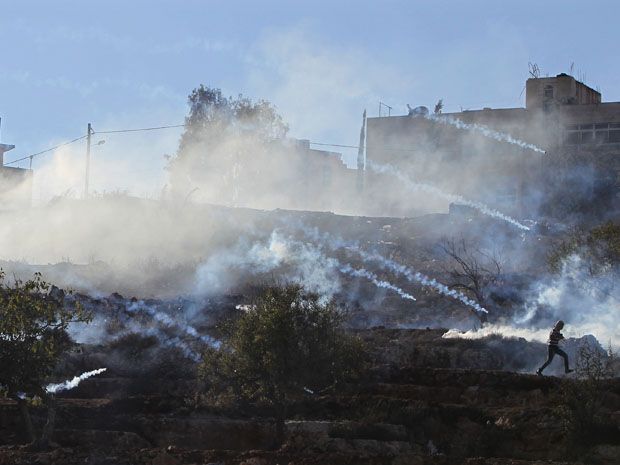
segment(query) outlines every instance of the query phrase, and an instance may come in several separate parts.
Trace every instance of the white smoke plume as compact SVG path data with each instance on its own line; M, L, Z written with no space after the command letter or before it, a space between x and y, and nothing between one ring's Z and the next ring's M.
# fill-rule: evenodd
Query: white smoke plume
M254 280L257 276L269 274L279 269L286 271L287 279L296 282L302 282L307 289L329 299L340 289L340 283L336 271L338 267L337 261L322 254L317 248L286 237L279 231L275 230L266 238L251 238L243 237L233 245L219 250L198 266L195 277L194 292L199 295L227 292L247 280Z
M500 335L507 338L515 337L537 342L546 343L549 335L550 328L536 328L518 327L507 324L487 324L479 328L466 331L461 331L454 329L449 330L441 337L446 338L473 339L482 339L491 336Z
M416 182L412 180L396 168L390 165L378 164L367 160L366 166L373 171L383 174L387 174L395 177L405 184L410 189L423 191L443 198L451 202L473 208L488 216L503 220L511 224L524 231L530 231L529 227L521 223L515 219L496 210L482 203L469 200L460 195L447 193L434 186L429 184Z
M587 270L587 266L579 255L575 254L565 260L560 274L535 282L520 310L514 315L500 323L486 325L482 327L463 332L455 330L448 331L443 337L450 338L478 339L493 335L523 338L530 341L546 342L551 328L557 320L562 320L566 323L562 332L566 338L573 338L577 339L592 335L605 347L618 348L620 339L620 300L614 288L614 280L606 276L591 276Z
M589 273L587 264L577 253L565 258L559 275L539 281L534 285L530 294L521 311L515 318L516 324L524 326L549 326L557 320L562 319L566 324L564 332L568 335L575 337L593 334L605 345L619 346L620 338L620 299L615 284L617 279L613 271L601 276L593 276Z
M144 301L138 301L131 304L127 309L130 312L136 312L141 311L146 313L158 322L166 326L179 328L186 334L199 340L203 343L212 347L219 348L221 342L207 335L201 335L193 326L184 323L178 319L174 319L169 315L163 312L157 310L151 306L147 305Z
M346 241L341 238L335 237L327 233L321 233L315 228L309 228L301 225L303 232L318 242L331 248L332 250L345 249L352 251L360 256L365 263L373 262L377 263L383 268L403 276L410 282L424 285L432 288L443 295L453 298L459 301L479 313L488 313L488 310L482 307L476 302L459 292L450 288L434 279L429 277L406 266L389 259L376 252L368 252L360 248L359 244L350 241Z
M413 296L396 286L379 278L376 274L364 269L355 269L347 264L343 264L334 258L325 256L317 245L309 244L284 236L280 231L274 230L266 242L260 241L251 243L244 239L231 249L218 252L198 268L196 281L198 293L220 291L240 281L240 275L247 273L252 276L286 268L287 279L303 283L305 288L318 294L327 300L342 288L336 272L367 279L376 287L395 291L402 299L415 300Z
M405 277L408 281L430 287L445 296L453 298L459 301L479 313L488 313L488 310L482 307L476 302L459 292L450 288L434 279L429 277L406 266L389 259L377 253L370 253L358 248L350 248L357 253L366 261L374 261L378 263L383 267L401 275Z
M509 134L493 130L485 126L478 124L466 123L454 117L447 115L425 114L424 117L432 121L453 126L457 128L470 131L474 131L481 134L486 137L502 142L504 142L518 146L525 149L544 154L547 152L533 144L514 138Z
M376 274L364 269L356 269L347 264L340 267L341 272L352 276L365 278L371 281L377 287L391 290L397 293L403 299L415 301L415 297L396 286L386 281L379 279Z
M69 390L73 389L79 385L81 381L104 372L108 369L106 368L102 368L87 372L86 372L62 383L56 384L50 384L45 387L47 393L54 394L65 390Z
M180 329L186 334L197 339L206 344L215 347L220 343L207 335L200 335L192 326L184 326L167 315L157 311L144 304L144 308L137 308L138 303L132 303L126 310L136 312L142 310L150 316L160 325L156 326L148 326L144 322L134 318L125 318L122 322L123 328L112 333L107 329L108 319L97 314L90 323L75 322L70 324L68 328L69 335L78 344L102 344L111 342L132 334L138 334L145 337L155 337L161 346L178 349L186 357L196 362L200 361L201 357L186 341L177 336L172 336L164 330L168 328Z

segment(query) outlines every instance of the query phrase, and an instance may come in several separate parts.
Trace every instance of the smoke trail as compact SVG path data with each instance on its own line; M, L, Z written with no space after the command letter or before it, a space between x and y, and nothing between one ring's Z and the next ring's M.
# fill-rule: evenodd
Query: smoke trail
M323 263L329 263L336 268L342 273L357 277L362 277L368 280L377 287L394 291L402 298L408 300L417 300L412 296L400 288L384 280L379 279L377 275L365 269L356 269L347 264L343 264L333 258L327 258L319 252L321 251L314 249L311 254L307 245L289 238L289 244L295 244L299 250L305 251L304 256L307 259L313 259Z
M200 335L196 329L192 326L175 320L165 313L158 311L152 307L145 304L144 301L139 301L131 304L127 309L127 311L132 312L143 311L150 315L153 319L161 323L166 326L179 328L188 335L195 338L212 347L217 348L222 344L217 340L207 335Z
M402 275L409 281L421 284L432 288L441 294L455 299L478 312L488 314L488 310L482 307L476 302L459 292L439 282L435 279L413 270L405 266L387 258L377 253L370 253L356 247L357 248L350 248L360 255L364 261L376 261L385 268Z
M519 327L497 324L489 324L475 330L463 331L452 329L443 334L441 338L476 339L482 339L490 336L499 335L506 338L522 338L531 341L546 343L549 335L549 328L542 329Z
M62 383L56 384L51 384L47 385L45 389L47 393L54 394L61 391L70 390L78 386L80 382L88 378L99 374L105 372L108 368L102 368L92 371L86 372Z
M133 333L142 335L147 337L152 336L156 338L161 345L180 350L186 358L188 358L195 362L199 362L201 358L200 354L193 350L187 342L183 340L178 336L171 337L170 335L164 333L158 328L148 328L146 329L133 327L131 330L127 331L127 335Z
M414 190L419 190L439 196L454 203L468 206L477 210L486 215L503 220L525 231L530 231L529 227L521 223L513 218L506 215L481 203L469 200L457 194L453 194L445 193L435 186L428 184L415 182L391 165L385 165L367 161L366 166L372 170L378 173L391 175L397 178L404 183L410 188Z
M447 125L450 125L460 129L478 132L484 136L501 142L505 142L511 144L540 153L544 154L547 152L533 144L532 144L513 138L511 135L493 130L485 126L475 123L466 123L458 119L445 115L426 114L422 116L429 120Z
M325 256L314 244L305 243L283 235L277 228L271 234L266 244L259 242L250 245L244 241L240 242L241 247L237 246L230 251L222 252L216 257L210 257L209 261L199 268L198 275L210 277L199 281L201 285L215 283L233 269L264 273L285 267L287 275L304 284L306 288L315 291L324 298L328 299L339 290L338 275L332 271L367 279L377 287L392 290L399 294L404 299L415 300L415 298L398 287L386 281L380 279L374 274L366 270L357 270L346 264L342 264L334 258Z
M393 290L404 299L416 301L416 298L404 291L400 288L386 281L379 279L377 275L364 269L354 269L348 264L340 266L340 271L343 273L358 277L363 277L369 280L378 287Z
M425 286L431 287L441 294L453 298L480 313L488 313L488 311L477 303L463 294L450 288L434 279L429 277L406 266L389 259L377 253L371 253L363 250L355 242L347 242L340 238L336 238L327 233L321 233L315 228L311 229L301 225L299 226L303 232L317 242L328 245L330 249L335 250L344 248L358 254L364 262L377 262L384 268L401 275L405 277L409 282L421 284Z

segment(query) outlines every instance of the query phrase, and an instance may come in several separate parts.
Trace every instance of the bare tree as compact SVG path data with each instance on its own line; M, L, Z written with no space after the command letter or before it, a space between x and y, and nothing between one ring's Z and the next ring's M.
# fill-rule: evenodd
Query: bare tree
M452 239L444 239L440 246L449 259L450 265L446 271L451 279L449 287L463 292L472 296L483 308L487 303L487 293L490 286L498 283L502 270L501 260L495 252L491 253L479 248L462 238L458 240Z

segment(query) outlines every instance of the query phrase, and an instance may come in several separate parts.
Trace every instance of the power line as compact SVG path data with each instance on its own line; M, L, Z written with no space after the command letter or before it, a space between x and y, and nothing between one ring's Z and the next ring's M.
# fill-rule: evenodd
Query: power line
M6 163L3 165L10 165L24 160L31 159L35 157L57 149L68 145L74 143L87 137L87 134L79 137L44 150L36 153L31 154L15 160Z
M313 145L322 146L335 147L346 148L359 149L359 147L357 146L348 145L336 144L322 143L314 142L310 141L310 144Z
M7 162L3 165L9 165L33 158L46 153L50 152L88 137L88 135L84 135L79 137L38 152ZM123 133L147 131L159 130L164 129L185 127L184 123L179 125L173 125L153 127L141 128L126 129L102 131L93 131L92 134L108 134Z
M139 132L159 130L186 127L186 124L180 124L176 125L169 125L153 127L137 128L128 128L115 130L93 131L92 134L115 134L124 133ZM39 152L31 154L15 160L5 163L5 165L9 165L33 158L86 138L89 136L87 134ZM359 149L359 146L351 145L314 142L310 141L310 145L332 147L355 149ZM384 146L380 148L387 151L408 152L415 152L415 148L406 148L386 147Z
M385 151L401 152L405 152L412 153L417 152L420 150L413 147L401 147L401 148L385 146L370 146L373 148L379 149ZM331 147L349 148L354 149L359 149L359 146L348 145L336 144L322 143L314 142L310 141L310 145L324 146Z
M105 134L122 133L135 132L148 131L164 129L185 127L185 124L178 125L173 125L153 127L142 128L128 129L111 130L103 131L95 131L94 134Z

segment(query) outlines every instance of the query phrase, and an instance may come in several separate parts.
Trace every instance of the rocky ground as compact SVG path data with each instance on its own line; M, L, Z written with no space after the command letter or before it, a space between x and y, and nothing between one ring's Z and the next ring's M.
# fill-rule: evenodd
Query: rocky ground
M521 371L544 356L544 347L521 340L502 340L498 337L472 341L441 338L445 330L401 330L376 328L358 332L373 352L373 367L363 380L323 394L307 394L289 407L285 444L274 448L274 423L268 409L209 404L200 399L201 386L190 363L162 355L161 364L144 367L138 353L133 367L111 362L106 373L83 382L79 387L58 396L57 428L54 439L58 447L46 452L29 452L24 445L24 434L15 402L4 398L0 403L0 464L132 464L159 465L194 464L298 465L303 464L432 464L511 465L542 464L620 464L620 379L602 380L596 390L596 431L583 431L573 436L566 427L567 416L563 414L576 380L569 377L540 377L525 372L501 371L501 366ZM108 348L85 347L73 354L68 364L77 369L79 363L92 367ZM125 356L145 341L125 341ZM44 412L35 410L39 424Z

